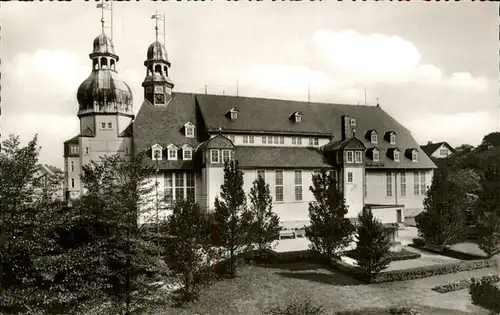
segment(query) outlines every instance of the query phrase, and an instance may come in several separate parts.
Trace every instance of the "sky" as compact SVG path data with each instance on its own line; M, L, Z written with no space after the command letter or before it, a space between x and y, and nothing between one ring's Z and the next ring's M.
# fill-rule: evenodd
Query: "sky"
M149 44L155 40L154 21L150 17L157 11L166 14L166 46L171 64L170 76L179 92L204 93L206 84L209 94L235 95L238 86L239 95L307 101L309 88L311 101L365 105L365 89L367 104L376 104L378 98L381 107L411 131L418 143L425 144L429 141L446 141L455 146L466 143L478 146L485 134L499 130L499 64L498 5L494 3L464 2L453 3L433 2L251 2L152 2L143 1L113 3L113 42L118 56L117 71L133 91L135 113L143 102L142 82L147 72L143 64ZM101 10L96 8L96 2L67 2L1 3L2 79L2 135L19 134L24 144L37 134L41 148L40 162L63 167L63 142L79 133L76 92L80 84L90 75L92 42L101 31Z

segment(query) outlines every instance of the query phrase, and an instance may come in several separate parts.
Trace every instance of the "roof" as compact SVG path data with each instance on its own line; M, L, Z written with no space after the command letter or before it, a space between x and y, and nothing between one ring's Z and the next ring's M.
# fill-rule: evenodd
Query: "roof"
M79 139L80 135L78 135L64 142L65 144L68 143L79 143Z
M450 151L455 152L455 149L450 146L447 142L443 141L444 142L432 143L431 143L427 145L421 146L421 148L426 154L430 156L431 155L440 147L443 145L445 145Z
M202 143L197 149L199 151L214 148L228 148L233 149L234 147L233 143L229 139L224 136L220 135L218 135Z
M266 168L270 167L277 168L327 168L332 167L326 161L322 152L318 148L306 147L251 147L237 146L235 149L235 156L239 163L240 167L245 168Z
M194 95L183 93L173 93L171 102L165 107L154 107L146 98L144 101L133 123L133 132L134 150L140 151L149 149L153 144L157 143L166 148L168 144L172 143L179 147L185 144L190 144L194 149L201 141L198 140L203 130L199 123L196 123L197 119ZM195 138L186 138L184 132L184 124L189 121L196 125L195 134Z
M208 140L208 133L219 133L220 128L223 133L286 134L293 135L333 137L333 142L342 140L342 116L348 116L356 119L356 135L360 135L358 139L368 149L376 147L380 150L380 162L372 163L367 159L367 168L412 168L416 169L437 168L428 156L421 154L418 161L414 162L406 158L401 158L401 162L395 162L386 155L389 148L397 148L402 151L415 148L420 151L420 147L413 137L411 132L378 106L347 105L245 97L179 93L173 93L172 101L166 108L155 107L145 100L134 122L134 144L137 149L149 149L156 141L165 147L168 143L173 143L180 147L187 143L196 148L199 143ZM237 157L249 165L256 164L250 161L257 157L258 166L264 167L268 163L277 164L273 159L287 159L288 163L283 164L297 167L301 165L315 167L322 165L322 157L308 154L295 156L290 152L308 152L309 148L253 147L236 147ZM390 144L387 140L378 138L378 144L372 144L364 135L370 130L374 130L379 134L386 134L389 130L396 133L396 144ZM182 128L188 120L196 125L196 139L185 138ZM295 123L289 119L290 114L298 111L304 115L301 123ZM231 120L225 113L232 108L239 108L238 119ZM284 157L276 157L280 154L291 155ZM249 154L238 154L238 150Z
M362 141L354 137L350 138L343 141L338 141L332 140L322 148L326 151L335 150L352 149L356 149L365 150L365 147Z

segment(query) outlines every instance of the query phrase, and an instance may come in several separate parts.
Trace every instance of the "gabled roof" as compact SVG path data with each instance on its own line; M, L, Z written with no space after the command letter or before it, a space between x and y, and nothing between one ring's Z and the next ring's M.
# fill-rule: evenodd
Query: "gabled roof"
M234 147L233 142L232 144L231 140L220 134L219 134L201 144L197 149L197 151L200 151L209 149L213 148L220 149L224 148L233 149Z
M77 143L77 144L79 143L79 139L80 135L78 135L64 142L64 144L71 143Z
M429 156L431 156L437 149L443 145L445 145L450 151L454 153L455 151L455 149L450 146L447 142L443 141L443 142L434 143L430 143L430 144L424 146L420 146L423 151Z
M238 160L240 167L245 168L324 168L332 167L326 161L322 152L318 148L306 147L258 147L260 148L239 146L235 148L235 158Z
M188 149L193 149L193 147L192 146L188 144L184 144L184 146L183 144L181 148L183 149L190 148Z
M331 141L323 147L323 150L326 151L341 150L348 149L352 149L365 150L366 147L364 146L363 142L356 138L350 138L343 141L337 141L333 140Z
M169 149L173 148L178 150L179 148L179 147L172 143L169 144L165 147Z
M163 149L163 146L159 145L161 144L156 143L152 145L151 148L158 148Z

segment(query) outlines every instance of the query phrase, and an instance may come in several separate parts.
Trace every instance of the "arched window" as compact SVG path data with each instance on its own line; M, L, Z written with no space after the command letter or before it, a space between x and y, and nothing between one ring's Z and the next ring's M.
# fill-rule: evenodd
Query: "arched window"
M101 68L104 69L108 67L107 59L104 57L102 57L101 60Z
M115 70L115 61L112 59L111 58L110 64L110 68L113 70Z
M164 73L167 77L168 75L168 70L167 66L164 66Z
M93 69L96 70L98 69L98 60L97 59L93 59Z
M160 73L161 75L161 65L155 65L155 73Z

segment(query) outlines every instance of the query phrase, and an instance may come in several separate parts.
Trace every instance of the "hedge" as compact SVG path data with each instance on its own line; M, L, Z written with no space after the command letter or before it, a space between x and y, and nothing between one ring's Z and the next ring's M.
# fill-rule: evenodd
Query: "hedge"
M478 281L473 282L470 287L469 291L473 303L496 313L500 313L500 288L492 282L485 278Z
M445 246L430 245L428 246L423 239L419 238L413 238L413 244L409 244L409 246L427 251L440 254L441 255L461 260L471 260L486 259L485 256L476 255L462 252L454 250Z
M388 256L391 262L392 261L398 261L405 260L416 259L421 257L421 254L413 252L403 249L399 250L401 251L393 252L389 252ZM353 259L357 259L356 251L355 249L346 252L345 255Z
M439 293L446 293L454 291L463 290L461 289L469 288L473 282L485 281L494 283L500 281L500 275L490 275L486 276L482 277L484 278L479 277L475 277L452 282L444 285L437 286L431 289Z
M378 274L370 276L362 274L355 266L350 265L338 260L332 260L331 264L336 269L350 276L368 283L380 283L398 281L404 281L429 277L433 276L478 269L495 266L497 265L495 260L487 260L467 261L456 263L442 264L425 266L408 269L382 272Z

